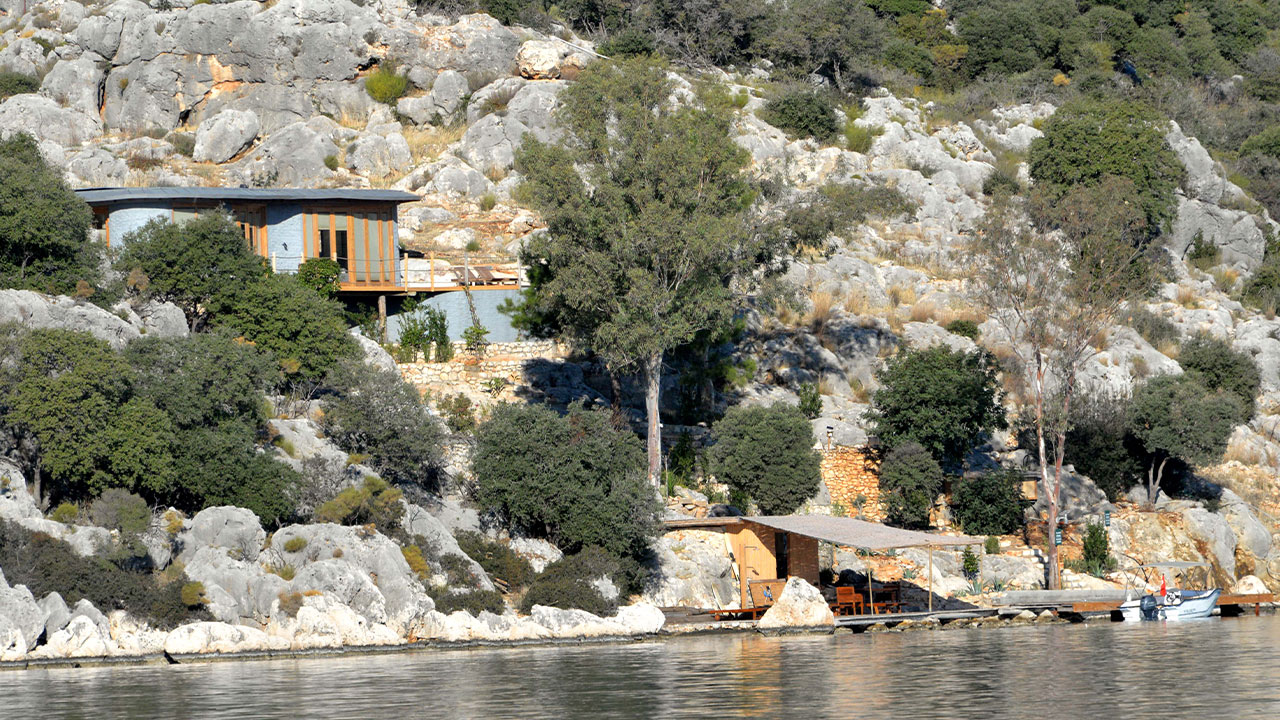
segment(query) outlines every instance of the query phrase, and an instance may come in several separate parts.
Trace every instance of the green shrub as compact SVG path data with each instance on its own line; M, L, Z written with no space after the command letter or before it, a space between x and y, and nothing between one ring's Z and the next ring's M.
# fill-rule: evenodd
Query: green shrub
M978 340L980 334L978 326L974 321L962 319L957 319L949 322L945 328L949 333L960 336L967 337L974 340Z
M984 194L989 196L1006 195L1016 195L1020 193L1022 188L1019 182L1013 177L1008 174L997 169L986 177L983 182L982 190Z
M1068 432L1064 461L1089 478L1114 502L1142 479L1145 468L1145 453L1140 443L1129 431L1127 414L1128 410L1128 398L1098 393L1084 393L1077 396L1072 404L1070 428ZM1029 427L1019 431L1019 446L1035 448L1034 430Z
M505 25L515 25L521 18L522 14L530 4L529 0L480 0L480 9Z
M628 429L617 429L610 412L573 405L563 416L544 405L500 404L477 430L472 463L477 486L476 499L482 507L496 511L509 527L535 537L545 537L569 553L594 544L619 557L643 556L655 534L658 505L656 494L643 475L644 452L635 435Z
M1181 342L1181 334L1176 325L1163 317L1155 314L1143 307L1138 307L1129 311L1121 320L1126 323L1142 336L1146 341L1154 347L1159 347L1163 345L1177 344Z
M472 590L465 592L446 592L435 599L436 610L447 615L460 610L465 611L474 616L486 611L497 615L503 614L506 610L506 606L501 594L492 590Z
M505 544L491 540L477 532L471 531L457 531L455 537L460 549L468 556L475 561L490 575L505 582L513 588L526 586L533 578L534 572L529 562Z
M1025 501L1022 497L1020 487L1022 475L1017 469L997 472L990 472L974 478L961 480L954 488L951 510L966 534L1007 535L1015 532L1022 526Z
M999 538L995 536L988 536L984 543L984 550L985 554L992 555L998 554L1000 551Z
M980 560L970 547L965 546L962 555L962 570L966 577L972 580L976 579L980 571Z
M286 581L292 581L296 575L296 569L292 564L285 563L281 564L269 564L264 568L266 572L276 575Z
M446 424L453 433L471 433L476 427L476 420L470 398L464 394L459 393L454 395L441 398L438 404L438 408L445 418Z
M145 499L120 488L108 488L90 506L89 516L93 524L118 531L123 535L132 536L140 535L147 530L151 520L151 513Z
M808 419L815 419L821 415L823 408L821 395L816 383L802 383L798 390L800 412Z
M496 205L497 200L495 195L492 193L487 193L482 196L479 202L479 207L482 212L490 212ZM480 249L477 246L476 250Z
M194 608L202 606L208 601L205 595L205 587L202 582L194 581L183 584L180 591L180 597L183 604L190 608Z
M1187 260L1193 267L1206 272L1221 261L1221 249L1211 242L1204 239L1202 233L1197 232L1187 256Z
M453 346L449 336L447 318L443 310L429 306L426 310L426 335L425 340L434 346L434 362L447 362L453 358ZM423 351L425 356L428 349L424 346Z
M796 137L811 137L820 141L826 141L833 137L839 129L834 105L828 95L808 90L790 90L766 103L762 111L763 118L771 124Z
M185 157L191 158L194 152L195 140L194 134L188 133L175 133L168 134L165 139L173 146L175 152Z
M305 286L310 288L326 299L335 299L342 288L340 280L342 269L338 262L329 258L317 258L307 258L299 267L296 276L298 281Z
M1248 138L1240 147L1240 156L1246 156L1252 154L1260 154L1275 158L1280 158L1280 126L1271 126Z
M1229 342L1202 333L1182 344L1178 359L1187 376L1196 380L1210 391L1225 390L1238 398L1245 410L1244 421L1251 419L1254 413L1255 401L1261 387L1261 378L1257 364L1249 352L1235 350Z
M941 463L958 462L984 432L1007 427L1003 406L1000 402L1000 388L995 361L984 351L968 353L940 345L921 350L910 349L889 360L877 377L882 387L873 396L873 410L865 416L872 424L874 433L890 448L911 440L923 446Z
M374 369L359 360L341 361L325 381L332 394L324 401L325 413L323 425L326 434L345 452L367 455L366 462L385 479L396 484L414 484L430 489L437 488L443 460L443 430L435 419L430 416L419 392L394 371Z
M859 125L850 119L845 126L846 147L851 151L866 154L872 146L876 137L884 133L882 128L870 128Z
M370 97L377 102L388 104L393 104L406 93L408 86L408 77L396 73L394 68L388 63L380 66L365 79L365 88ZM326 166L329 161L326 157Z
M641 55L649 55L654 53L655 48L652 36L636 28L628 28L615 34L598 46L598 51L605 56L613 58L623 58Z
M1105 528L1100 524L1092 523L1087 526L1083 544L1082 564L1085 572L1100 577L1114 570L1117 564L1115 559L1110 555L1108 534Z
M480 584L480 578L475 570L474 565L461 555L455 554L447 554L438 559L442 571L446 577L448 585L454 587L463 587L477 590Z
M71 502L64 501L57 506L49 515L49 519L64 524L74 524L80 515L80 507Z
M1143 209L1149 231L1153 234L1172 220L1176 207L1175 193L1186 172L1164 138L1168 128L1168 119L1150 108L1137 102L1114 100L1081 100L1064 105L1043 125L1044 136L1032 142L1029 155L1030 171L1038 189L1045 193L1051 204L1059 200L1077 185L1096 186L1109 176L1124 178L1132 182L1136 195L1132 200Z
M943 488L943 472L930 453L917 443L907 442L898 446L888 454L881 465L879 481L888 524L901 527L921 529L929 527L929 515L934 501Z
M403 494L400 490L390 487L383 479L373 476L368 476L361 487L345 488L333 499L319 506L314 513L314 521L350 525L374 524L384 534L390 533L399 527L404 509L401 500Z
M718 480L750 496L764 514L779 515L792 513L816 492L820 478L820 456L815 449L812 425L799 409L779 403L769 407L732 407L712 428L714 443L709 451L711 469Z
M0 102L14 95L38 92L41 82L36 77L10 71L0 71Z
M167 576L123 570L103 557L81 557L66 544L43 533L32 532L16 524L0 520L0 564L9 583L26 585L37 598L57 591L70 606L86 598L104 613L119 609L164 630L182 623L210 619L205 611L187 606L182 597L183 582L175 580L166 582Z
M337 171L340 165L338 156L334 154L329 154L324 157L323 162L326 168L331 171Z
M575 555L568 556L550 565L532 581L522 601L521 610L525 613L531 612L534 605L540 605L568 609L581 609L602 617L614 615L617 608L616 601L604 598L592 583L602 577L613 579L621 571L617 561L598 548L589 547Z
M305 548L308 543L307 539L300 536L296 536L287 540L284 545L284 551L288 553L295 553Z
M101 244L88 240L92 214L88 206L67 187L61 172L47 163L30 135L17 134L0 141L0 287L33 290L49 293L71 294L82 281L91 289L101 284L100 266Z
M432 573L428 564L423 555L421 548L416 545L406 545L401 548L402 555L413 573L424 582L430 578Z

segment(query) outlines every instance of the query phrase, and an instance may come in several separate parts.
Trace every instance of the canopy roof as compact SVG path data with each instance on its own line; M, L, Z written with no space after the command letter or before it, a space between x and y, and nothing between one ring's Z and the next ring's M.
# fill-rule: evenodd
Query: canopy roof
M890 527L884 525L851 518L822 515L791 515L787 516L767 516L743 517L744 521L755 522L775 529L832 543L871 551L918 547L944 547L962 545L980 545L986 540L980 537L940 535Z

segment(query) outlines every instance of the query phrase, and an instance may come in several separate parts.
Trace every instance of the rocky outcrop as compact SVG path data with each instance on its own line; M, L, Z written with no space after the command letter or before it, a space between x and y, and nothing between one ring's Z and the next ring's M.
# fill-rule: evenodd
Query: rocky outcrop
M798 577L790 577L777 601L765 612L757 624L760 629L772 629L829 626L834 626L834 616L826 600L817 588Z
M197 129L193 157L196 161L219 163L227 162L251 146L258 135L260 125L256 113L250 110L240 110L228 109L206 118Z
M44 633L45 617L41 607L37 604L30 591L25 585L8 586L2 571L0 571L0 624L0 653L4 653L5 637L5 627L14 628L19 632L24 648L31 648L35 646Z
M154 318L150 323L135 312L131 318L123 307L120 314L115 314L95 305L63 296L51 296L31 291L6 289L0 291L0 322L11 322L31 328L48 329L62 329L88 333L119 348L153 330L160 336L186 334L186 323L182 320L180 332L173 321L172 311L182 314L174 305L150 306L147 317Z
M701 530L679 530L666 533L654 543L656 566L646 585L643 595L645 601L661 607L729 608L738 606L738 590L724 533Z

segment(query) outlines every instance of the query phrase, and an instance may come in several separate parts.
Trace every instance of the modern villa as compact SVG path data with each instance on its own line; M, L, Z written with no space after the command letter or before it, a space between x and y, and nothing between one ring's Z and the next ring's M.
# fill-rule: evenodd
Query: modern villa
M322 257L337 261L342 269L341 292L344 297L384 297L388 306L388 335L393 341L398 335L397 310L403 297L413 296L446 312L451 336L458 336L473 320L464 290L489 292L474 293L472 301L493 342L516 339L508 317L496 311L503 301L519 293L521 278L517 268L489 265L458 264L402 249L399 240L398 207L421 199L415 194L394 190L352 189L181 187L113 187L76 190L77 195L94 209L94 227L108 247L127 242L128 235L157 217L179 222L219 208L229 213L241 228L250 249L268 260L273 272L294 273L306 259Z

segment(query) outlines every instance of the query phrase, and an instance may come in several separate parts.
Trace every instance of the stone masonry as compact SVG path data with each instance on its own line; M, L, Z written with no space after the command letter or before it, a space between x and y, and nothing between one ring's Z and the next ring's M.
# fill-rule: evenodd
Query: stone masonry
M837 502L846 509L847 515L875 522L884 520L884 509L880 501L879 464L874 452L864 447L838 446L821 451L821 474L833 503Z
M496 396L498 400L518 386L527 384L525 372L530 360L565 358L568 353L567 348L553 341L522 341L489 344L482 359L477 360L467 349L464 342L453 342L454 352L451 360L443 363L418 361L398 364L400 371L405 380L429 397L462 393L477 399L494 398L489 383L495 378L500 378L506 382L506 390Z

